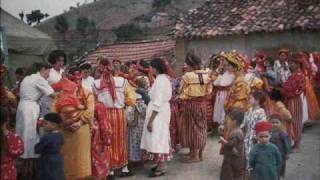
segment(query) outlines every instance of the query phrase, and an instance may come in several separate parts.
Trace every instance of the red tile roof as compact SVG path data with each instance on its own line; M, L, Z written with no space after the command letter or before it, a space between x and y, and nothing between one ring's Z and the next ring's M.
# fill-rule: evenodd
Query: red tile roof
M175 47L175 41L171 40L158 40L154 41L145 41L133 42L129 42L114 44L109 44L101 45L97 50L93 52L88 54L88 55L85 59L90 62L90 63L95 64L98 57L101 56L108 58L111 60L113 60L117 59L123 62L130 61L134 61L143 59L146 60L150 60L155 57L159 57L163 56L172 55Z
M246 34L254 32L274 32L294 29L301 30L320 30L320 0L209 0L202 6L196 9L191 10L187 13L182 15L177 22L175 29L177 38L209 38L219 36L241 34Z

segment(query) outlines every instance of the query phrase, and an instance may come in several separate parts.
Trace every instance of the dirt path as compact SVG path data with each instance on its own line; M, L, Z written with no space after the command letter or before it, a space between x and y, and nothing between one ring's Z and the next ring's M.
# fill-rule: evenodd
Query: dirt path
M183 151L178 154L174 154L174 159L168 165L168 171L166 175L167 176L156 178L158 180L219 180L220 169L222 162L222 156L219 155L219 145L216 137L209 136L208 141L205 152L205 161L197 164L185 164L180 161ZM301 149L299 153L292 154L287 164L287 169L286 180L320 180L320 123L311 128L307 129L303 135L303 139ZM122 179L124 180L144 180L151 179L147 177L148 171L152 164L147 164L143 167L141 167L136 170L137 175L133 177L127 178Z

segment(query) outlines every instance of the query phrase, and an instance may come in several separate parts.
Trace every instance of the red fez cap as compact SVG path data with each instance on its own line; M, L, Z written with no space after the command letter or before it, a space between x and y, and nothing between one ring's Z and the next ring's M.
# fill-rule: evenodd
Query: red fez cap
M263 122L258 122L255 126L256 134L261 133L259 132L270 131L272 127L270 123L271 122L265 121L261 121Z

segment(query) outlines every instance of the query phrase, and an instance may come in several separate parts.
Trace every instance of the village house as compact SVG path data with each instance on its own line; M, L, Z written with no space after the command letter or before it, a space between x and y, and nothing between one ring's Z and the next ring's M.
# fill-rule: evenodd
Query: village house
M177 41L176 48L176 54L177 60L181 66L184 60L187 51L192 50L206 62L210 54L225 51L236 50L252 57L256 50L264 50L275 55L275 52L280 48L285 47L293 51L301 50L316 51L320 50L320 0L304 0L306 1L291 0L209 0L199 8L191 10L179 18L176 24L175 33Z
M151 40L137 41L123 42L107 44L102 44L94 51L88 54L84 59L85 60L94 66L96 65L98 57L101 56L107 58L111 60L118 60L122 62L135 61L144 60L148 61L154 58L167 57L169 58L174 57L175 41L170 39L165 40Z

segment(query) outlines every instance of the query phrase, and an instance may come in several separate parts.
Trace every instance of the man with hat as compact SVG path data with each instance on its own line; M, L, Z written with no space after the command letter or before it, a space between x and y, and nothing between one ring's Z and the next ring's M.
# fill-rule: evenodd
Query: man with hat
M281 84L285 82L289 77L291 74L288 61L289 55L289 49L288 49L282 48L284 49L280 49L278 54L279 56L279 60L276 60L274 64L274 70L277 74L278 82Z

